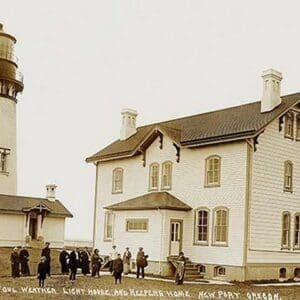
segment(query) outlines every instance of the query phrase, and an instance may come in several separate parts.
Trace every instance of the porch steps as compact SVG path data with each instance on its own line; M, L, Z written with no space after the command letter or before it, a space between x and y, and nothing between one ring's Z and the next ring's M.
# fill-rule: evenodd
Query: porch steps
M191 262L189 258L187 256L186 258L185 271L184 280L189 281L195 281L203 279L203 275L200 274L198 270L198 266L199 264ZM178 256L170 256L169 255L168 260L172 265L174 268L174 274L177 267L177 264Z
M28 242L28 246L31 248L36 249L42 249L44 246L44 242L41 240L32 240Z

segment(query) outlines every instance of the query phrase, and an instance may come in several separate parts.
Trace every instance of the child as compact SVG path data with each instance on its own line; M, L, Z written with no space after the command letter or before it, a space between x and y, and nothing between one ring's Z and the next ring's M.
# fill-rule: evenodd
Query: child
M39 280L39 287L44 287L44 280L46 279L46 275L48 271L48 266L46 260L47 260L45 256L43 256L41 257L41 261L38 265L38 277L37 277Z
M114 260L113 261L113 275L115 279L115 284L117 284L118 280L121 285L121 280L123 269L123 262L121 258L121 254L118 254L116 259Z

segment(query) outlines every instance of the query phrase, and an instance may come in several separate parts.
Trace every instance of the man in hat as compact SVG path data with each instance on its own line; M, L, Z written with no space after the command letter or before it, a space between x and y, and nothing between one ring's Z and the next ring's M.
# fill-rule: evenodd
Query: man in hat
M130 271L130 260L132 256L131 252L129 251L129 247L126 247L126 250L123 255L124 272L124 275L127 275Z
M61 265L61 273L64 275L68 275L69 271L68 268L68 264L69 256L68 252L67 252L65 247L63 247L63 249L59 256L59 260Z
M29 276L30 275L29 264L28 266L29 257L29 253L26 248L22 246L21 249L19 256L21 267L21 274L25 276Z
M47 242L45 243L45 247L42 249L41 256L44 256L46 259L47 272L48 276L50 277L51 262L50 247L49 248L50 244L51 243Z
M20 265L18 249L19 248L15 247L12 252L11 255L10 259L11 261L11 266L12 276L13 278L20 277Z
M139 250L137 254L136 260L137 272L136 277L139 278L140 274L140 272L143 279L144 277L144 272L145 264L146 260L144 250L143 252L143 247L139 247Z

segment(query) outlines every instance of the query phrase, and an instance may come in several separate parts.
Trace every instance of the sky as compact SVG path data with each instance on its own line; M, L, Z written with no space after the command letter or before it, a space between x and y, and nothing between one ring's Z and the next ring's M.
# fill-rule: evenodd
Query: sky
M66 239L92 240L93 209L95 182L95 166L85 163L85 159L119 137L121 124L121 110L126 107L138 110L137 126L259 100L262 86L261 71L272 67L283 73L282 94L299 92L300 46L299 38L300 34L299 1L239 0L218 1L214 0L90 0L86 1L56 0L47 1L29 0L0 0L0 23L4 23L4 30L17 38L16 53L19 58L21 71L24 75L24 91L18 98L17 110L18 134L18 194L45 197L45 184L53 183L57 185L57 196L74 215L74 219L68 219L66 225Z

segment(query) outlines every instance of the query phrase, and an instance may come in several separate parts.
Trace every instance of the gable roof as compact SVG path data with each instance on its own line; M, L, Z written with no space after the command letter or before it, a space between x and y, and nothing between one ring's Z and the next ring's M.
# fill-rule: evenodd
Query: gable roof
M154 192L146 194L121 202L105 207L107 209L119 211L122 210L147 210L162 209L175 210L188 211L192 209L192 208L177 198L167 192Z
M70 212L59 200L51 201L45 198L39 198L20 196L0 194L0 213L19 213L33 209L40 205L44 206L46 209L50 211L50 215L54 216L69 217L74 217Z
M85 160L88 162L106 160L132 156L139 153L139 146L148 135L154 130L160 130L182 146L188 147L216 143L225 142L233 139L237 140L254 137L272 121L283 114L290 108L300 102L300 93L290 94L292 95L281 96L282 100L281 104L269 112L261 113L261 103L260 101L200 114L143 126L137 128L137 133L125 140L117 140Z

